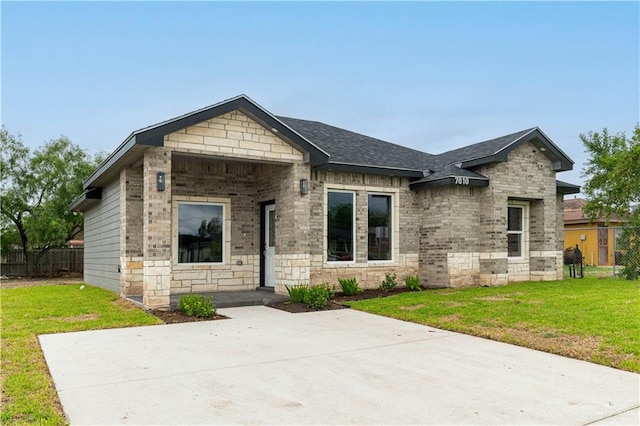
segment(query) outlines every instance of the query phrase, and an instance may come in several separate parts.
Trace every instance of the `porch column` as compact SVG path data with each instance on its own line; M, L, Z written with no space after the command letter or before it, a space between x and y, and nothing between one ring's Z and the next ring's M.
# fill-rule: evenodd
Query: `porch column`
M120 263L121 267L120 284L120 294L127 296L134 295L141 295L143 291L143 202L143 172L142 167L126 167L121 170L120 175Z
M170 301L171 263L171 219L172 215L171 194L171 149L163 147L150 147L145 151L143 173L143 304L147 309L168 309ZM160 186L158 180L158 173L163 173L164 191Z

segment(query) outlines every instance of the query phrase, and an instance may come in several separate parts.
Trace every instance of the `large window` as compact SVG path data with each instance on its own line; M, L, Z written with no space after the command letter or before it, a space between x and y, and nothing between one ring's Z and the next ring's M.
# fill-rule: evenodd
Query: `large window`
M522 257L524 250L524 206L508 206L508 213L507 235L508 241L508 257Z
M328 199L327 232L327 261L353 261L354 257L354 193L350 192L343 192L331 191L327 193Z
M205 203L183 203L178 203L178 263L197 263L201 262L218 263L223 262L223 237L224 223L223 206L219 204Z
M379 260L391 260L391 228L391 196L387 195L368 194L368 260L372 261Z

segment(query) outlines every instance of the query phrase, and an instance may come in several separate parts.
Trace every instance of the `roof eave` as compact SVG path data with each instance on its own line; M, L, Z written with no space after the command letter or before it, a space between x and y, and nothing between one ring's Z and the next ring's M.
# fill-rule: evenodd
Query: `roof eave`
M459 162L461 168L467 168L497 162L504 162L508 161L508 153L520 145L530 141L534 141L534 145L543 150L547 156L551 158L553 163L553 169L557 172L573 170L573 161L543 133L540 129L536 127L505 146L493 154L487 156L470 159Z
M489 186L489 178L478 178L470 177L466 178L461 182L469 182L467 183L460 183L460 177L452 176L447 176L438 179L428 180L423 180L417 181L410 183L411 190L416 190L425 187L452 186L462 186L481 187L485 187Z
M580 193L581 189L582 188L578 185L571 184L569 183L556 180L556 189L558 194L567 195Z
M86 211L100 202L102 197L102 188L91 188L86 190L77 198L70 204L69 209L71 211L84 212Z
M164 136L174 132L235 110L240 110L273 132L281 135L298 150L309 154L304 157L313 165L326 163L330 156L324 151L279 120L274 116L245 95L240 95L211 106L141 129L133 132L94 172L84 183L84 189L91 187L103 174L116 165L135 145L154 146L164 146Z

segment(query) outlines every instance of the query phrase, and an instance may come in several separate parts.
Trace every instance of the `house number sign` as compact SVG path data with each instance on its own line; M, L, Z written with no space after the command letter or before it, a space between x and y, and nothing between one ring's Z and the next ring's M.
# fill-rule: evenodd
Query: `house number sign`
M469 177L455 176L455 184L460 185L469 185Z

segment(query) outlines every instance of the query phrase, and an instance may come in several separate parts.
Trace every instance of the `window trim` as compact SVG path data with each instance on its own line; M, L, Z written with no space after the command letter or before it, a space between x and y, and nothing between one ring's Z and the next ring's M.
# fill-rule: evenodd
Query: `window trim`
M507 258L510 260L522 260L528 258L528 245L529 219L529 203L525 202L509 201L507 208L507 225L506 229L507 239ZM522 211L521 220L521 231L509 231L508 214L509 208L518 208ZM521 235L520 244L520 256L510 256L508 248L508 235Z
M231 225L230 221L231 213L231 200L227 198L192 196L174 196L172 202L172 216L173 220L172 229L172 258L171 262L175 269L173 270L192 270L195 266L205 267L208 269L226 269L230 265L231 251L231 244L230 240L231 234ZM218 205L222 206L222 262L197 262L185 263L179 262L179 204L203 204Z
M376 191L367 191L367 235L369 226L368 222L369 210L369 195L378 196L384 196L389 197L389 218L390 222L389 231L390 234L389 239L389 248L390 258L383 260L370 260L368 249L369 248L368 235L367 238L367 263L375 265L394 263L396 259L395 246L395 234L396 236L395 227L396 220L395 209L395 193L382 192Z
M350 190L327 188L325 199L325 217L324 221L325 225L324 240L324 249L323 251L324 263L332 265L347 265L356 263L356 254L357 246L356 242L357 234L356 225L357 205L356 207L357 199L357 195L355 190ZM347 193L352 195L352 259L343 261L339 260L329 260L329 225L328 221L329 205L329 194L332 193Z

